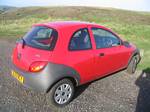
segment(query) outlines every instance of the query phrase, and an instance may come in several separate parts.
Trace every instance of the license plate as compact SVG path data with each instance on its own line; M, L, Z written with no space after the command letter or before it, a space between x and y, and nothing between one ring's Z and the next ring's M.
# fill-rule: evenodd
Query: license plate
M19 74L16 72L12 70L11 73L11 75L15 78L21 83L23 84L24 82L24 77Z

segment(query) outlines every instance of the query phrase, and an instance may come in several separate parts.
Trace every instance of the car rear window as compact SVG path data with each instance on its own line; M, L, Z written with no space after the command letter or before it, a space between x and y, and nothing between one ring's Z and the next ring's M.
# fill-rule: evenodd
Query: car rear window
M47 50L53 50L56 43L57 38L58 36L58 32L54 29L43 26L36 26L32 28L23 38L25 42L26 45L36 48Z

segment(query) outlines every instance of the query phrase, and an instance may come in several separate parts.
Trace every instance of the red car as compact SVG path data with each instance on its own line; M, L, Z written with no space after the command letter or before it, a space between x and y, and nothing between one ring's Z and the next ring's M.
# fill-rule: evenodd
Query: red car
M22 38L18 41L12 55L12 76L16 78L19 82L28 87L39 91L46 92L47 99L51 104L59 106L63 106L69 103L73 97L75 91L75 87L100 78L121 70L127 68L128 73L134 73L136 69L137 64L140 60L140 54L138 49L132 44L128 42L124 41L115 33L111 30L103 26L91 23L81 22L65 21L63 22L53 22L33 25L32 29Z

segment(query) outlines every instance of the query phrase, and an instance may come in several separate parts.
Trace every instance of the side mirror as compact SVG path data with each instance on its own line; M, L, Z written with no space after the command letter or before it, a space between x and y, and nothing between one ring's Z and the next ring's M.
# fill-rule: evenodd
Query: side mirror
M123 41L123 45L127 47L130 47L130 43L127 41Z

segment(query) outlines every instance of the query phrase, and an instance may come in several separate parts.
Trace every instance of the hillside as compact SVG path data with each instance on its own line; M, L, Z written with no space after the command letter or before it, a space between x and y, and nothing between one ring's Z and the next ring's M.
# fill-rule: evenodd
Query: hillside
M100 8L82 7L27 7L23 8L19 8L16 10L11 11L6 13L5 16L7 17L4 19L19 19L25 17L37 17L42 18L44 19L49 17L54 18L66 18L81 19L87 21L91 21L98 22L102 21L103 22L107 22L111 21L118 22L132 23L136 23L138 24L140 23L145 24L149 24L150 26L150 13L138 12L122 10L105 8ZM14 9L13 7L12 9Z
M6 11L12 10L17 8L15 7L9 6L1 5L0 6L0 14Z
M118 33L121 37L134 43L140 48L144 56L144 57L140 65L140 68L150 67L150 43L149 45L150 39L150 13L146 12L138 12L122 10L105 8L101 8L81 7L27 7L25 8L18 8L14 10L9 10L4 13L5 14L0 14L0 38L9 39L15 39L19 37L22 37L28 30L31 26L32 24L42 22L46 22L64 20L76 20L94 22L108 27L112 29Z

